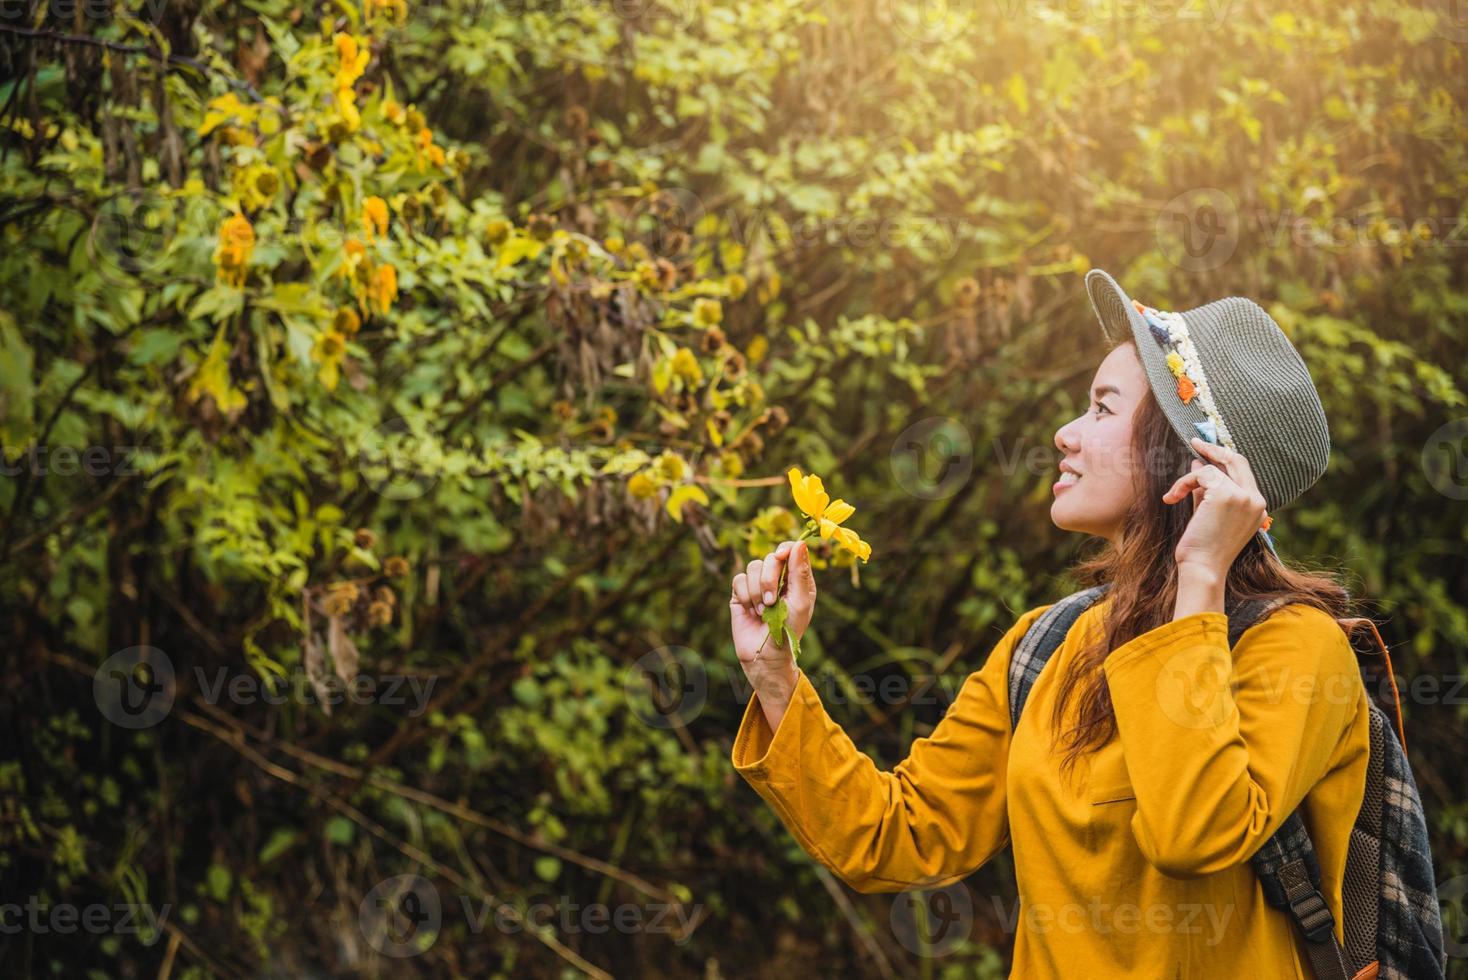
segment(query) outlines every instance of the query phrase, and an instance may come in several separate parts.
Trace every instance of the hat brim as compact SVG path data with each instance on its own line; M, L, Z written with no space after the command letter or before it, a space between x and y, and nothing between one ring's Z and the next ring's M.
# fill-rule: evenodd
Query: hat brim
M1130 339L1134 341L1154 396L1175 431L1191 455L1200 459L1205 458L1191 445L1191 439L1200 435L1195 423L1207 421L1208 417L1197 400L1184 403L1177 393L1177 380L1167 364L1166 355L1131 299L1108 273L1094 268L1086 276L1086 286L1090 300L1109 343L1114 346Z

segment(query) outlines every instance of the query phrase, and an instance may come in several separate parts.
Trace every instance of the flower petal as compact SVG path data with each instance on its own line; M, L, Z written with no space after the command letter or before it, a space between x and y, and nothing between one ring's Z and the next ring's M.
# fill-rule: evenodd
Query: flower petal
M828 504L825 510L824 518L837 525L841 524L855 512L855 507L842 499L838 499Z

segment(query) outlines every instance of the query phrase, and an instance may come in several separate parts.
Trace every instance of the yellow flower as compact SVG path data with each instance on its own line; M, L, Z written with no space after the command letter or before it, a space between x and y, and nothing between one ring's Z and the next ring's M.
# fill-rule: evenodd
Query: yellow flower
M671 367L675 376L681 379L690 386L700 383L703 379L702 369L692 351L685 347L679 347L672 358Z
M319 363L318 378L328 390L334 390L339 380L339 366L345 354L345 337L333 327L325 330L317 337L311 353L312 359Z
M338 69L335 76L334 89L350 89L364 72L370 58L370 52L360 50L358 41L348 33L337 33L334 37L334 42L339 61Z
M635 497L642 499L650 498L658 493L658 486L645 473L639 472L630 478L627 486L630 493Z
M392 99L386 99L381 105L381 113L384 118L395 125L402 125L406 119L406 112L400 104Z
M252 254L256 239L253 227L247 218L237 213L224 220L219 232L219 244L214 256L219 278L226 283L243 289L247 275L247 264Z
M396 21L400 23L407 19L408 13L406 0L370 0L369 9L372 13L385 12Z
M356 311L348 307L342 307L336 311L333 320L333 328L345 336L353 336L360 330L361 321Z
M814 474L802 475L798 467L791 467L787 472L795 502L801 511L815 523L823 540L834 538L837 543L866 562L871 552L870 545L860 539L855 531L839 526L856 512L854 506L840 499L831 500L820 477Z
M355 104L355 94L351 88L337 89L335 94L338 111L348 134L355 132L360 128L361 120L360 113Z
M387 203L380 197L376 196L369 196L363 204L363 224L368 241L372 241L375 233L386 237L389 218Z
M683 481L688 472L686 463L682 457L670 451L661 454L654 462L653 468L658 477L668 483L677 483Z
M1168 352L1166 362L1169 368L1174 375L1179 377L1184 373L1185 363L1180 354L1176 350Z
M246 167L235 169L231 178L234 191L243 207L248 210L257 210L269 205L280 188L280 179L276 171L265 163L257 163Z
M722 307L717 299L701 298L696 300L693 309L693 320L697 326L705 328L716 325L722 321Z
M397 277L395 268L389 264L385 264L377 268L369 290L369 295L372 300L379 308L382 313L388 312L398 295Z

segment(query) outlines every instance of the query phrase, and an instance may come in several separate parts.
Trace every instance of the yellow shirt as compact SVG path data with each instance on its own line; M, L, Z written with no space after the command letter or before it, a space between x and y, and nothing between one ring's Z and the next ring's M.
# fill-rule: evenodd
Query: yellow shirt
M894 892L959 882L1011 842L1020 900L1013 955L1013 977L1312 978L1302 941L1286 913L1267 904L1249 858L1303 801L1338 939L1343 939L1341 886L1350 832L1363 798L1369 748L1369 708L1356 660L1345 634L1327 613L1303 604L1289 604L1243 633L1230 652L1225 614L1204 611L1165 624L1121 645L1103 661L1119 732L1063 781L1049 735L1058 679L1097 629L1108 598L1080 616L1033 686L1016 733L1010 731L1007 674L1012 648L1047 605L1029 611L1004 635L982 668L969 676L942 721L890 772L880 771L829 716L803 671L778 731L771 733L756 695L750 699L733 745L733 766L774 809L805 850L858 892Z

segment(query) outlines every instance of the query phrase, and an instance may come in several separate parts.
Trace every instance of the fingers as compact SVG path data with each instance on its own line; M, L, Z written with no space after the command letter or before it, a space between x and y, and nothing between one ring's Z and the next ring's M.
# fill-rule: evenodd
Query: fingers
M731 602L747 606L757 614L763 614L765 608L775 604L779 597L781 571L798 551L803 560L803 565L792 566L791 586L807 586L802 594L813 595L814 585L807 552L803 549L797 549L795 541L785 541L762 559L751 560L744 571L734 575L731 592ZM793 576L797 573L804 577L797 581Z
M747 604L758 613L762 613L764 608L761 595L762 569L762 560L754 559L747 564L746 571L746 584Z
M1217 466L1211 464L1201 465L1194 461L1195 469L1177 480L1163 496L1163 502L1170 504L1177 503L1192 492L1195 504L1200 504L1203 497L1225 506L1258 510L1261 520L1265 511L1265 500L1257 489L1241 485Z
M790 542L784 542L766 556L761 565L762 577L760 582L761 600L767 606L774 605L777 600L780 587L780 576L790 553Z
M1195 436L1190 440L1194 447L1204 456L1225 471L1227 476L1246 489L1258 493L1259 489L1249 461L1242 453L1225 446L1214 444Z

